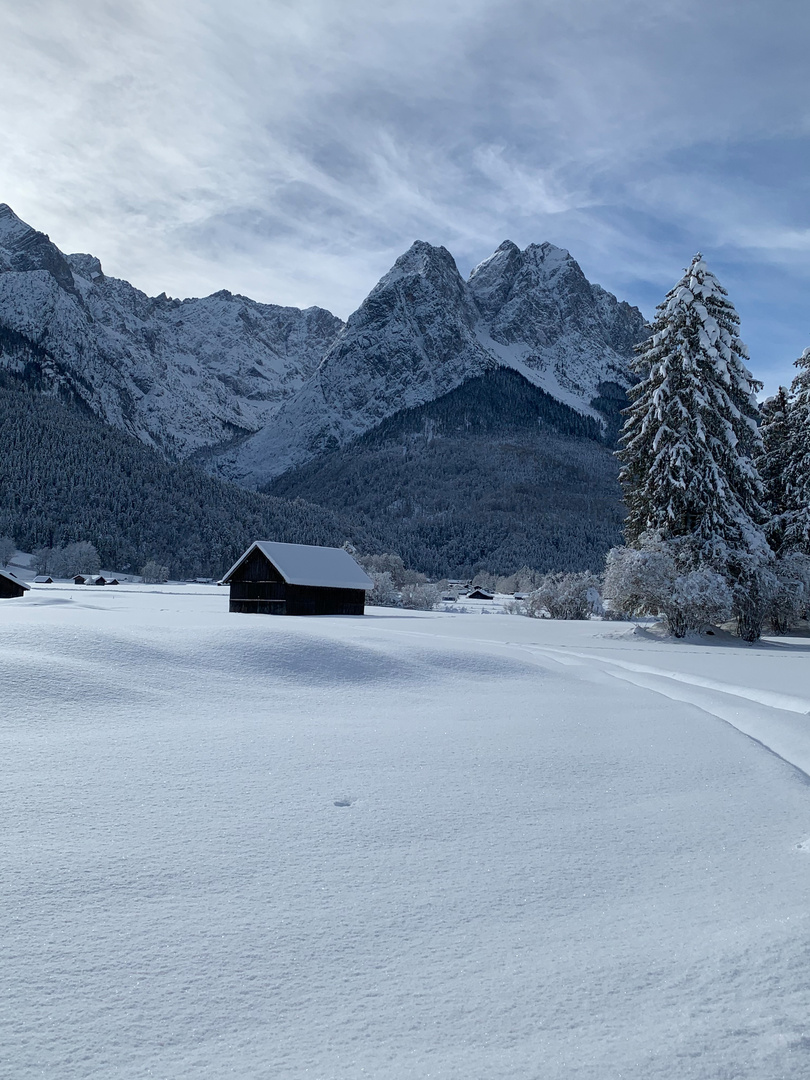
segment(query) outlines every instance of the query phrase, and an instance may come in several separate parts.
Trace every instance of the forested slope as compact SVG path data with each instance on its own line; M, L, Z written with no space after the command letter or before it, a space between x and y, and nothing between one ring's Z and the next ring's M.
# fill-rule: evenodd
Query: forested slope
M482 568L508 575L525 564L541 570L601 569L607 549L621 541L622 512L616 462L595 421L562 404L514 371L502 367L471 380L435 401L398 413L352 443L281 476L265 489L276 496L299 497L337 511L345 508L386 547L401 554L407 564L436 576L469 575ZM612 429L622 402L617 388L606 385L602 403Z
M344 513L247 491L212 478L190 464L171 465L138 441L105 424L76 406L31 390L23 381L5 373L0 380L0 535L10 534L23 551L85 539L98 546L103 565L126 572L153 558L168 566L173 576L219 576L252 541L263 536L289 542L340 545L348 538L371 550L376 546Z

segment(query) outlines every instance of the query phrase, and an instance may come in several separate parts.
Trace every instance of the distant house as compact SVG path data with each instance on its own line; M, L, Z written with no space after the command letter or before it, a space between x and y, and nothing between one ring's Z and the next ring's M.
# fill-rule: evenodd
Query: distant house
M373 583L349 553L343 549L262 541L256 541L240 558L223 578L221 583L230 586L230 612L293 615L360 615L364 613L365 591L373 588Z
M45 575L39 575L34 578L34 583L39 584L50 584L54 582L51 576Z
M112 578L114 579L108 580L106 581L106 585L110 586L119 585L120 583L118 579Z
M74 578L74 583L77 585L83 585L87 582L85 576L81 575L76 575Z
M30 591L30 586L16 577L12 571L0 569L0 598L13 598L23 596L25 591Z
M494 600L494 595L478 588L468 594L467 599L490 600Z

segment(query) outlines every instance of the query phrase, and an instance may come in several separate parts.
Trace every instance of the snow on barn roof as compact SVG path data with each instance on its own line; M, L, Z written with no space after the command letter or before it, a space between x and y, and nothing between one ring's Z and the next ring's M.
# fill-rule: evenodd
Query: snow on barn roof
M25 582L18 578L12 571L0 569L0 577L3 577L26 590L30 590L30 586Z
M237 561L221 580L227 585L231 576L254 549L258 548L272 563L288 584L321 587L370 590L374 584L346 549L265 541L256 541Z

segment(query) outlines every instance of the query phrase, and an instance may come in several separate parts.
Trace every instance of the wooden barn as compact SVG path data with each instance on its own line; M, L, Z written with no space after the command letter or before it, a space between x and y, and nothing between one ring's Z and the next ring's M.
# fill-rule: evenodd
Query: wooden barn
M476 588L467 595L467 599L488 600L493 600L495 595L480 588Z
M360 615L364 614L365 592L373 587L372 581L347 551L343 549L262 541L256 541L241 557L222 579L222 583L230 586L230 612L288 615Z
M11 571L0 569L0 598L13 598L23 596L25 591L29 590L30 586L16 577L16 575Z

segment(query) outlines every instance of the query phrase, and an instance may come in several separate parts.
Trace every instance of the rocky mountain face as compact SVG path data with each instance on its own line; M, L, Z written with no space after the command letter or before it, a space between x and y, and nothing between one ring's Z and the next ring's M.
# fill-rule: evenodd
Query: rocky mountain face
M284 400L304 385L343 326L341 320L317 306L304 310L257 303L247 298L224 291L202 299L176 300L163 295L151 299L125 281L106 277L98 260L87 254L64 255L49 239L20 220L7 205L0 203L0 366L28 377L37 388L77 399L103 420L160 449L167 457L180 457L258 431Z
M642 313L589 282L568 252L549 244L531 245L523 251L507 241L464 282L448 250L417 241L394 265L350 318L312 377L279 408L271 423L246 440L217 455L214 467L224 475L248 485L259 484L323 453L344 445L398 412L435 399L465 382L497 367L510 367L560 402L610 428L605 418L632 380L628 364L634 345L646 335Z
M570 253L546 243L521 249L506 241L464 281L447 249L417 241L380 281L346 324L320 307L301 310L261 304L225 291L200 299L150 298L124 281L106 277L97 258L84 254L67 255L0 203L0 364L40 389L79 400L97 416L174 459L196 456L212 471L250 487L262 486L288 469L347 443L403 409L423 405L494 368L510 367L552 397L609 429L605 419L631 381L628 364L634 344L645 335L641 313L588 281Z

